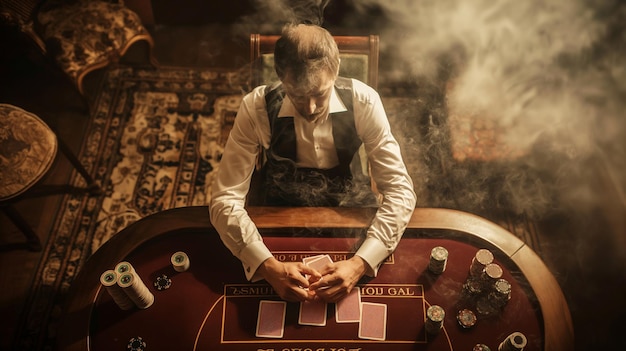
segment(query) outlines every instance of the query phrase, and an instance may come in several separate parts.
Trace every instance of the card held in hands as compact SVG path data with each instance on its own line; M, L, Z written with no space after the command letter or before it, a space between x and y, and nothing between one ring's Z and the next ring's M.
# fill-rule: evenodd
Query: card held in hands
M361 315L361 296L359 287L354 287L348 295L342 299L336 302L335 306L336 308L336 315L335 313L337 323L355 323L360 321Z
M283 301L261 300L259 304L258 319L257 318L256 337L273 338L282 338L284 333L285 318L287 302Z
M386 336L387 312L387 305L377 303L363 302L361 305L361 318L358 335L360 339L385 340Z
M321 272L328 264L332 264L333 262L329 255L325 254L323 255L319 255L306 257L303 259L303 263L311 268L315 269L316 270L321 273ZM306 274L305 277L308 281L310 277L310 275Z
M314 255L305 257L303 258L303 262L306 266L307 265L312 261L322 258L322 257L326 255L323 254L317 254L319 255Z
M329 255L325 254L327 255L320 255L307 257L303 259L303 263L308 266L320 272L329 264L332 264L333 262Z
M318 299L313 301L306 301L300 302L299 324L303 325L320 326L326 326L327 307L327 303Z

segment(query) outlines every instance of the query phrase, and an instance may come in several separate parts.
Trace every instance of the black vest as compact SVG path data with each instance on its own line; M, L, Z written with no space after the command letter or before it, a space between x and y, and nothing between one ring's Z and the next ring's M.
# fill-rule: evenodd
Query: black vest
M366 177L353 175L352 169L360 169L360 160L357 153L362 143L357 134L354 120L352 84L351 79L339 77L335 83L335 89L348 111L330 114L328 120L332 123L333 137L340 165L332 169L300 168L296 166L297 148L294 123L294 117L278 117L285 94L281 82L266 86L265 97L271 133L269 148L264 150L266 162L259 173L253 179L248 201L250 205L318 206L353 206L355 201L362 205L362 198L367 197L367 204L372 202L373 196Z

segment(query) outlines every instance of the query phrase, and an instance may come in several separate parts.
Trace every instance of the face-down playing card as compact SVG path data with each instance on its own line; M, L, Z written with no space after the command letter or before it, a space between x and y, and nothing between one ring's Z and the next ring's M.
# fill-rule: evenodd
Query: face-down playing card
M282 338L284 333L286 307L287 303L284 301L261 300L259 304L258 319L257 318L256 337L275 338Z
M329 264L332 264L333 262L329 255L325 254L326 255L322 255L310 256L303 259L303 263L308 266L320 272Z
M377 303L363 302L361 305L361 320L359 326L358 337L364 339L381 340L385 340L386 336L387 312L387 305Z
M303 325L320 326L326 326L327 307L327 303L321 300L315 300L313 301L306 301L300 302L299 320L299 324Z
M328 265L333 263L333 262L329 255L325 254L326 255L322 255L310 256L303 259L303 263L311 268L315 269L316 270L321 273L324 268ZM308 280L311 276L307 275L304 277Z
M335 315L337 323L355 323L360 321L361 315L361 296L359 287L354 287L348 295L342 299L336 302L335 306L336 311Z

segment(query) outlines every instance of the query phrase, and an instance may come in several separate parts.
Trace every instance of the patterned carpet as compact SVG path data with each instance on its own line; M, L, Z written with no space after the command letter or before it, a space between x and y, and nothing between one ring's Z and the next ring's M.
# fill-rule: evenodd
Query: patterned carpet
M65 296L75 276L92 253L116 233L135 221L153 213L171 208L207 204L210 197L210 186L223 147L231 127L244 91L248 90L246 72L173 68L148 69L120 67L108 71L91 113L91 119L79 158L104 189L102 196L68 195L63 199L35 278L17 334L16 350L51 350L53 346ZM432 167L434 152L421 152L430 141L419 139L414 118L424 106L415 106L415 98L383 98L395 134L402 145L418 194L437 193L437 197L420 195L420 206L460 208L459 203L444 198L452 186L442 181L443 174ZM517 216L496 221L537 250L539 246L533 222ZM83 186L81 177L73 174L72 183L76 186Z
M163 68L157 70L120 67L109 71L91 113L92 118L79 156L81 161L104 189L103 196L68 195L64 198L52 230L27 302L15 345L16 350L47 350L53 347L64 296L76 274L90 255L113 235L133 222L155 212L176 207L206 204L210 196L210 184L222 149L238 108L247 78L239 72L174 68ZM73 174L73 184L81 187L82 177Z

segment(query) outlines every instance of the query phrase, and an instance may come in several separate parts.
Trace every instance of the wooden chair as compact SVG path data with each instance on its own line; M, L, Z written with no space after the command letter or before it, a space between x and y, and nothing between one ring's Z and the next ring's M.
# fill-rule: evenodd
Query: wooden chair
M71 151L62 140L57 137L47 124L34 114L9 104L0 104L0 208L26 237L28 248L33 251L41 250L40 239L24 219L12 205L23 198L76 191L87 191L93 194L97 194L101 192L100 188ZM83 177L87 184L86 188L77 188L66 185L60 185L38 186L35 191L35 186L47 174L55 160L58 148Z
M358 79L377 89L378 79L379 35L370 35L368 36L334 36L340 52L341 62L339 75L341 76ZM250 61L252 65L251 78L251 86L255 87L259 85L266 84L277 79L274 69L274 61L273 56L275 44L279 37L278 35L271 35L251 34L250 39Z

